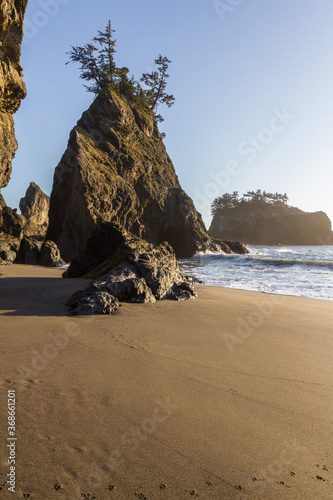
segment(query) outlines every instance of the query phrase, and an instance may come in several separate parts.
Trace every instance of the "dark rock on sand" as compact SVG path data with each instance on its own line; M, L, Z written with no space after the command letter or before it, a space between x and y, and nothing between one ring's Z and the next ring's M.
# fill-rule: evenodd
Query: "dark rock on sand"
M38 261L39 265L43 266L52 267L57 267L65 265L65 262L62 260L59 249L53 241L47 240L42 244L39 255Z
M166 241L155 246L126 233L121 227L106 222L99 228L95 230L92 236L88 241L84 252L79 258L75 259L63 276L68 278L79 277L95 279L85 291L84 302L90 294L93 298L97 294L106 293L122 302L152 302L163 299L181 300L197 297L193 287L186 279L179 269L175 254L171 246ZM81 297L74 294L74 299L77 304ZM77 309L84 312L85 308L81 309L78 304Z
M31 238L24 236L21 241L19 250L16 257L15 263L19 264L32 265L37 265L39 260L39 242Z
M39 265L49 267L58 267L64 265L65 263L61 258L59 250L53 241L46 241L42 243L39 239L31 238L33 237L24 236L21 241L17 253L15 263L29 265Z
M90 290L89 287L87 290L75 292L72 297L68 300L67 305L68 305L70 314L75 315L96 315L105 314L112 315L116 313L120 305L118 300L110 294L106 292Z
M111 273L107 274L102 278L96 281L91 283L91 290L105 291L118 298L118 300L122 302L143 303L152 303L156 301L155 297L144 278L141 278L134 265L124 261L114 268Z

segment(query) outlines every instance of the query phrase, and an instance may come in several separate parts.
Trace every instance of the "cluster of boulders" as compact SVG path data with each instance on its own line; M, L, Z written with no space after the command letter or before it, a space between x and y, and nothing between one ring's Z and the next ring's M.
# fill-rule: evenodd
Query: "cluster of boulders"
M119 226L111 223L104 223L94 231L93 235L88 241L84 252L77 258L73 262L63 275L66 278L89 278L93 280L85 290L76 292L67 303L71 314L114 314L120 306L119 302L145 303L163 299L180 300L186 300L197 296L193 286L180 271L174 251L169 243L165 242L155 245L146 242L129 234Z
M49 240L45 240L48 222L49 199L35 183L31 183L24 198L21 199L20 203L21 215L17 213L17 209L12 209L7 206L2 196L0 194L0 265L6 265L14 263L57 267L65 264L60 255L60 252L55 243Z

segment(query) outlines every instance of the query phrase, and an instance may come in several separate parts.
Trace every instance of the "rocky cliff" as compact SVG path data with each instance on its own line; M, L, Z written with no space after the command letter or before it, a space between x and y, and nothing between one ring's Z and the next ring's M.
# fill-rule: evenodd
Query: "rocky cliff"
M60 253L54 242L45 240L48 220L49 198L35 183L30 183L25 196L20 202L21 215L17 214L17 209L12 209L6 205L4 198L0 195L0 265L7 265L13 263L48 266L58 266L66 264L61 258Z
M48 225L49 197L33 182L31 182L26 192L25 196L21 198L19 206L22 214L25 217L26 221L24 228L24 234L27 236L32 236L36 238L43 238L46 234Z
M23 23L24 15L27 4L27 0L1 0L0 5L0 189L8 184L11 172L11 163L16 151L17 147L14 131L14 124L12 115L16 112L20 105L21 100L26 96L26 90L22 76L22 69L20 63L21 45L23 34Z
M279 244L298 245L320 245L333 243L331 228L331 221L324 212L308 213L293 207L271 207L267 204L261 207L251 207L248 203L247 206L243 206L233 209L217 212L214 216L209 230L211 235L216 238L239 239L246 244L273 245Z
M99 94L71 132L67 149L55 171L50 203L48 238L55 241L66 261L72 261L83 249L94 228L104 222L116 223L134 235L154 244L165 240L171 244L178 257L189 257L198 250L205 249L214 244L191 200L182 189L152 114L149 109L126 100L108 89Z

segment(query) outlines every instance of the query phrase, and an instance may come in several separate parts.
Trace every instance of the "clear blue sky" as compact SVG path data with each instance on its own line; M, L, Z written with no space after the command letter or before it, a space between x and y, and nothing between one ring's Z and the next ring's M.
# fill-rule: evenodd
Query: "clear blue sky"
M111 19L117 40L116 62L120 67L126 65L138 80L160 53L171 58L169 90L177 99L172 109L160 109L166 120L159 128L167 134L165 142L183 188L193 198L207 225L210 221L210 204L213 198L225 192L264 189L268 191L287 193L291 204L307 211L325 210L333 222L333 139L333 29L333 0L222 0L218 2L205 0L30 0L26 15L26 42L23 46L22 61L28 93L15 117L16 133L19 145L9 186L2 191L9 206L15 207L31 181L37 182L46 193L50 194L54 169L66 147L69 133L94 97L83 88L77 64L65 65L71 45L85 45Z

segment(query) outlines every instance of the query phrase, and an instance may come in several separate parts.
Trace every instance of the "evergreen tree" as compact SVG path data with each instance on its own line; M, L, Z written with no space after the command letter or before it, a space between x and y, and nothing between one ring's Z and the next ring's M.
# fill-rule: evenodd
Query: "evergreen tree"
M87 91L97 94L104 88L111 87L115 85L116 67L114 60L115 46L116 40L113 39L113 33L116 31L111 28L111 21L109 21L104 32L99 31L98 36L93 38L92 43L87 44L82 47L78 46L72 46L72 50L68 52L70 59L66 64L71 61L80 63L80 78L93 83L88 85L84 85Z
M148 88L146 91L146 97L148 101L150 109L153 110L156 120L160 122L164 120L160 114L156 114L157 108L159 104L165 104L170 108L174 103L175 99L173 95L169 95L166 93L167 79L170 77L167 73L168 66L171 61L166 57L159 56L155 61L157 69L150 73L143 73L141 80Z
M128 99L134 101L140 106L147 109L151 109L157 121L163 121L162 115L156 113L158 105L163 103L170 107L174 104L174 97L166 93L167 80L169 76L167 73L168 65L171 61L166 57L159 56L155 61L157 69L151 73L143 74L141 80L145 83L147 90L143 89L139 82L135 81L134 77L128 78L129 69L125 67L121 68L117 67L114 60L116 41L113 37L114 31L111 26L111 21L109 21L104 31L98 31L98 35L92 39L92 42L82 46L72 46L71 50L67 53L70 59L66 64L70 62L78 62L80 65L80 78L90 83L84 85L87 91L97 94L105 88L109 88Z
M288 198L287 194L271 193L258 189L257 191L247 191L240 200L239 198L238 191L234 191L232 194L226 193L214 199L211 205L211 211L213 216L219 212L226 211L241 207L246 207L249 203L253 206L263 206L288 207Z
M109 20L104 32L99 31L98 36L93 38L93 42L98 43L101 47L98 53L98 64L99 70L101 74L103 82L105 82L105 86L111 86L115 79L116 71L116 66L114 60L115 48L116 40L112 38L114 32L116 31L111 28L111 21Z

